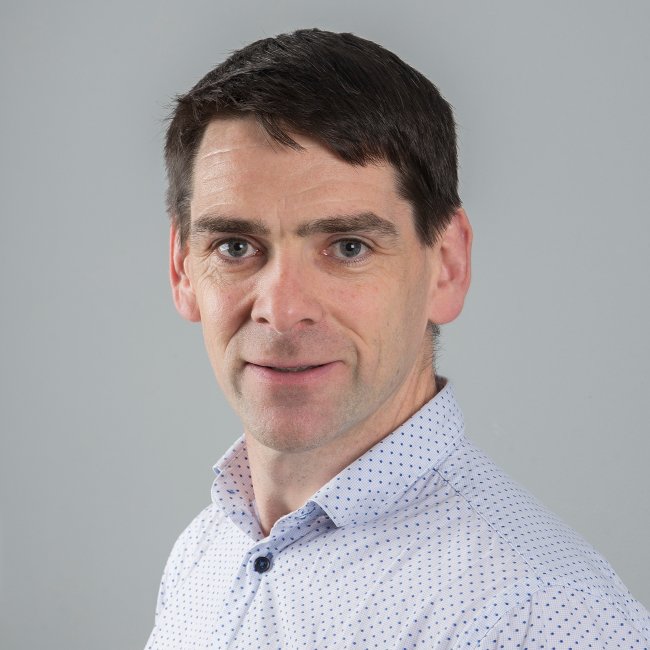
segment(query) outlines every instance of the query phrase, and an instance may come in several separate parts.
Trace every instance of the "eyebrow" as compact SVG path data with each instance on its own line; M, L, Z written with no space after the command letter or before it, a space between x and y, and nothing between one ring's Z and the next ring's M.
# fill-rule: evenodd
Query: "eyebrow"
M352 215L342 215L318 219L304 223L298 226L295 231L296 235L300 237L306 237L316 234L352 233L357 232L376 233L382 235L393 237L398 237L399 233L395 225L390 221L382 218L371 212Z
M316 234L374 233L390 237L399 237L397 227L391 221L382 218L371 212L350 215L340 215L322 218L300 224L294 231L298 237L305 238ZM257 236L271 236L271 229L261 220L239 218L220 215L206 215L192 222L190 235L195 236L201 233L219 234L224 233Z
M252 220L235 218L227 216L213 215L208 215L198 219L191 223L191 235L196 235L200 233L209 233L213 234L224 233L229 233L256 236L270 236L271 232L270 228L260 220Z

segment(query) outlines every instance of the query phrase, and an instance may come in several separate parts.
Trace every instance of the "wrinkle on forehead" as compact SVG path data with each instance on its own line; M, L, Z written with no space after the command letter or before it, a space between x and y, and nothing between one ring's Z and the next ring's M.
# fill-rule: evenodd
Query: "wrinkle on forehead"
M241 144L227 146L226 144L220 148L214 148L210 147L208 152L201 154L199 149L199 154L198 161L202 161L215 156L220 156L248 149L263 149L270 148L273 150L268 143L266 144L262 143L258 144Z
M212 156L247 149L264 148L273 152L278 155L284 152L303 153L295 150L272 139L257 122L253 116L236 117L218 118L209 123L205 131L199 150L198 160ZM322 147L321 143L309 136L290 133L290 137L304 149L310 149ZM246 142L242 142L242 130L245 131ZM200 152L207 149L204 153Z
M283 231L283 219L312 217L370 212L387 215L395 209L399 200L393 170L389 163L380 162L363 166L352 165L341 160L332 150L305 136L296 136L296 141L306 150L298 151L279 145L276 149L253 119L236 119L232 120L217 120L208 126L195 166L192 209L195 218L210 213L235 210L241 217L271 219Z
M265 141L259 143L235 144L229 145L225 143L219 148L208 147L206 142L201 146L197 160L203 160L211 157L230 153L247 149L260 149L269 150L278 156L284 153L294 153L300 155L304 155L307 150L322 147L316 142L301 142L300 145L306 151L298 151L289 148L279 143ZM202 154L200 152L203 147L210 149Z
M198 164L196 182L211 191L220 191L242 186L249 186L248 191L267 191L259 181L273 183L271 188L276 196L282 194L293 201L318 201L325 197L334 195L354 197L362 187L370 189L372 193L379 195L390 193L395 189L393 179L387 184L385 171L379 167L375 167L377 173L373 174L367 167L359 168L337 160L330 159L328 153L324 152L325 157L308 153L295 154L301 156L312 155L310 161L284 159L275 165L273 160L250 160L245 153L241 158L237 154L242 152L232 151L228 153L215 154L218 158L207 156ZM345 166L343 175L341 164Z

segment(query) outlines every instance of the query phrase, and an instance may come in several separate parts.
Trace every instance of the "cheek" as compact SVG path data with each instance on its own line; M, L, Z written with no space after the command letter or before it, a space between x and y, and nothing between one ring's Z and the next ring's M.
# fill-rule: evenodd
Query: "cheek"
M401 361L407 362L420 347L427 325L426 280L419 274L414 274L408 269L401 269L379 279L364 288L351 292L340 300L345 309L340 312L350 328L363 340L367 352L380 367L399 365Z
M206 343L208 350L223 354L229 342L250 313L250 301L248 297L251 293L244 282L238 285L224 286L213 278L207 276L200 279L196 286L196 291Z
M402 308L400 296L402 292L398 282L382 275L371 279L366 278L363 283L341 288L330 295L330 308L335 318L351 335L367 362L375 358L374 364L382 349L395 339L395 332L399 323L399 313Z

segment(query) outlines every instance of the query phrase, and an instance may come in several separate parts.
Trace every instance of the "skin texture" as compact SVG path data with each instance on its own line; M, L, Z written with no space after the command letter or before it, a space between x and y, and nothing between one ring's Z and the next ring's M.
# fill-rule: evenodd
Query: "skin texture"
M221 388L244 424L256 501L263 531L268 534L277 519L302 506L318 489L411 416L437 393L427 323L448 323L460 313L470 282L471 227L463 210L458 210L442 238L432 247L422 245L415 232L410 204L397 195L393 168L387 164L351 166L309 137L293 136L306 151L298 152L270 142L252 119L214 120L207 129L195 162L189 243L182 249L172 226L170 266L171 282L177 309L188 321L201 321L209 358ZM282 372L272 368L318 367L306 371Z

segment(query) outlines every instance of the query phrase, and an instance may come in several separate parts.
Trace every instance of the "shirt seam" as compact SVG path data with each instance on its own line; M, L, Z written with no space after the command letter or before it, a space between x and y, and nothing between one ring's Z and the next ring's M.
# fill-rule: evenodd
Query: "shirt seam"
M477 641L474 645L475 650L479 648L485 639L499 624L505 617L517 607L527 602L532 603L533 596L542 592L550 587L554 587L562 592L565 599L569 602L572 594L566 592L571 590L569 586L561 584L557 585L549 583L541 585L536 589L527 594L526 599L521 599L514 603L491 625ZM639 635L645 638L646 634L645 630L638 627L634 621L633 621L613 603L605 598L601 598L606 602L621 615L628 625L634 629ZM572 590L585 596L582 603L588 608L589 606L584 600L596 597L589 592L580 589ZM546 647L549 633L547 624L545 622L544 629L544 643L541 647Z
M547 587L551 587L555 586L564 590L570 588L568 585L561 583L552 583L544 580L538 573L534 566L530 562L513 544L507 537L492 524L458 488L437 469L435 470L444 482L459 496L463 499L476 515L482 519L490 529L500 537L510 547L532 572L536 579L540 584L539 588L534 590L529 594L528 599L534 594ZM631 625L640 633L645 635L644 631L638 629L637 625L632 622L629 615L622 611L617 604L613 602L608 598L600 596L601 599L606 602L620 614ZM592 592L579 588L573 590L591 597L596 597ZM494 626L506 615L510 608L495 622ZM489 632L489 629L481 639L485 638ZM452 446L456 446L457 442Z

